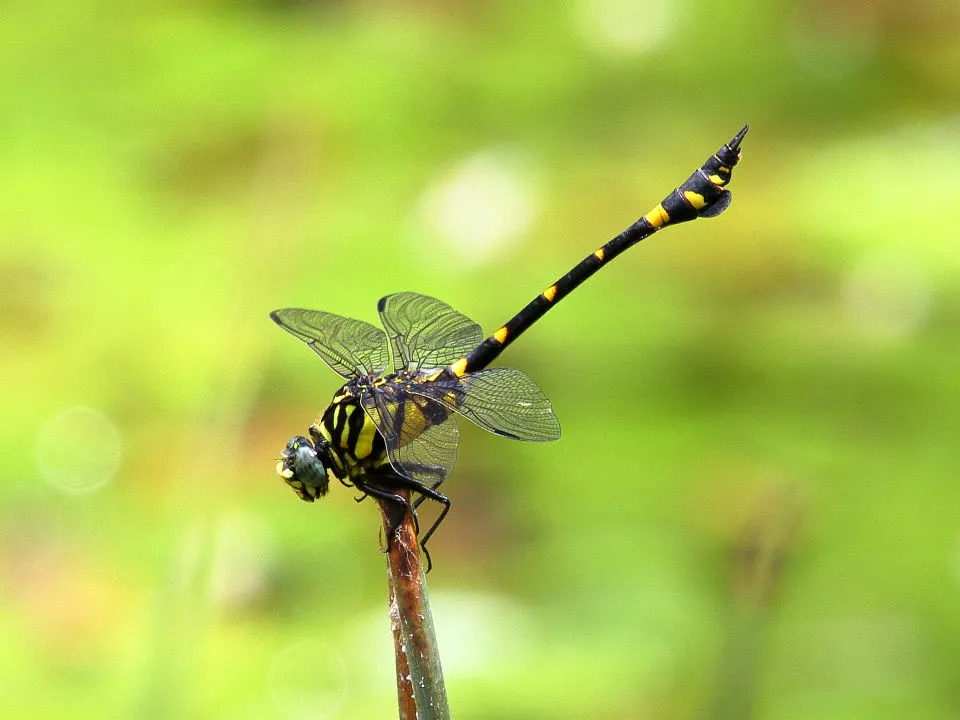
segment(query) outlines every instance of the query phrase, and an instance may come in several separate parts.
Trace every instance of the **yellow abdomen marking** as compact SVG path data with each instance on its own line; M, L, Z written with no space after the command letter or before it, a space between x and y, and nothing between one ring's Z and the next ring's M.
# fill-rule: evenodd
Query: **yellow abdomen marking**
M722 177L718 175L709 175L709 179L713 184L718 186L722 186L726 184L727 180Z
M605 257L605 253L603 248L601 247L594 251L594 255L598 260L602 262L603 261Z
M695 209L699 210L706 206L706 202L702 194L687 190L683 193L685 198Z
M466 373L467 362L466 358L461 358L450 365L450 369L453 374L458 377L462 377Z
M645 220L653 227L658 228L662 227L670 222L670 217L661 204L657 204L648 214L644 216Z
M555 298L557 293L557 289L556 285L552 285L544 290L542 294L549 302L553 302Z
M494 337L500 344L504 343L508 335L508 330L506 326L503 326L494 333Z

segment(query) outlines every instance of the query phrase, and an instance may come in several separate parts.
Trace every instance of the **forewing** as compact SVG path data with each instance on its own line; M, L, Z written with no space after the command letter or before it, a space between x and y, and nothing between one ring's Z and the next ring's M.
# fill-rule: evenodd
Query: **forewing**
M382 330L368 323L320 311L294 308L273 311L270 316L279 326L307 344L338 374L347 379L360 375L383 372L389 364L389 349L386 336Z
M389 459L394 469L405 476L431 486L444 479L455 465L459 433L455 418L448 409L431 398L407 393L402 387L387 383L375 388L361 397L362 405L384 439Z
M439 368L444 367L473 350L483 339L482 329L470 319L439 300L410 292L404 292L383 297L378 304L378 309L393 348L395 370Z
M551 441L560 438L560 426L550 402L533 380L516 368L492 368L465 375L461 378L445 379L418 384L413 392L430 397L467 418L482 428L499 435L513 439L529 441Z

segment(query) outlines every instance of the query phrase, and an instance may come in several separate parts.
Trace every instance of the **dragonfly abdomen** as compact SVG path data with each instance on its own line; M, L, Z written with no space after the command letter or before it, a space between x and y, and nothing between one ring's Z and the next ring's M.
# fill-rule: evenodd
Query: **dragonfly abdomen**
M448 365L442 373L448 377L459 377L485 368L498 357L501 352L527 329L547 313L553 306L622 252L664 227L702 217L708 218L717 216L729 206L732 195L725 188L740 157L740 145L749 128L745 125L739 133L707 160L683 183L646 214L617 236L594 251L530 302L523 309L470 352Z

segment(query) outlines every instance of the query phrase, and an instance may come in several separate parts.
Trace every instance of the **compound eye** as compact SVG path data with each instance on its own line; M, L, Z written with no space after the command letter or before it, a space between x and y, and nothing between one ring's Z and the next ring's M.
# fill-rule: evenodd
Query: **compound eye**
M315 447L309 439L301 436L296 436L288 441L277 469L279 474L297 493L303 500L311 502L327 492L329 484L326 469Z
M292 453L295 453L300 447L304 446L313 447L312 441L302 436L294 436L286 444L284 452L284 457Z

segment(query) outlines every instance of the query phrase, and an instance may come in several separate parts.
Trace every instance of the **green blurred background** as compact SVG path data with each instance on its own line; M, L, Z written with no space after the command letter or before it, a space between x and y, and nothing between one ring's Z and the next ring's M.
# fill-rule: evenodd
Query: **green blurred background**
M533 376L552 400L564 431L555 445L516 444L464 427L458 467L446 486L455 508L432 543L431 593L452 708L456 718L955 718L960 716L960 378L960 263L955 216L960 188L960 11L956 0L663 2L348 1L5 2L0 25L0 318L3 410L0 421L0 716L35 718L390 718L397 712L377 510L337 484L322 504L303 504L273 473L286 438L304 432L339 384L322 361L268 321L270 309L297 304L373 321L379 296L407 289L439 297L492 330L591 250L645 212L747 122L751 122L729 212L652 237L577 291L501 358Z

